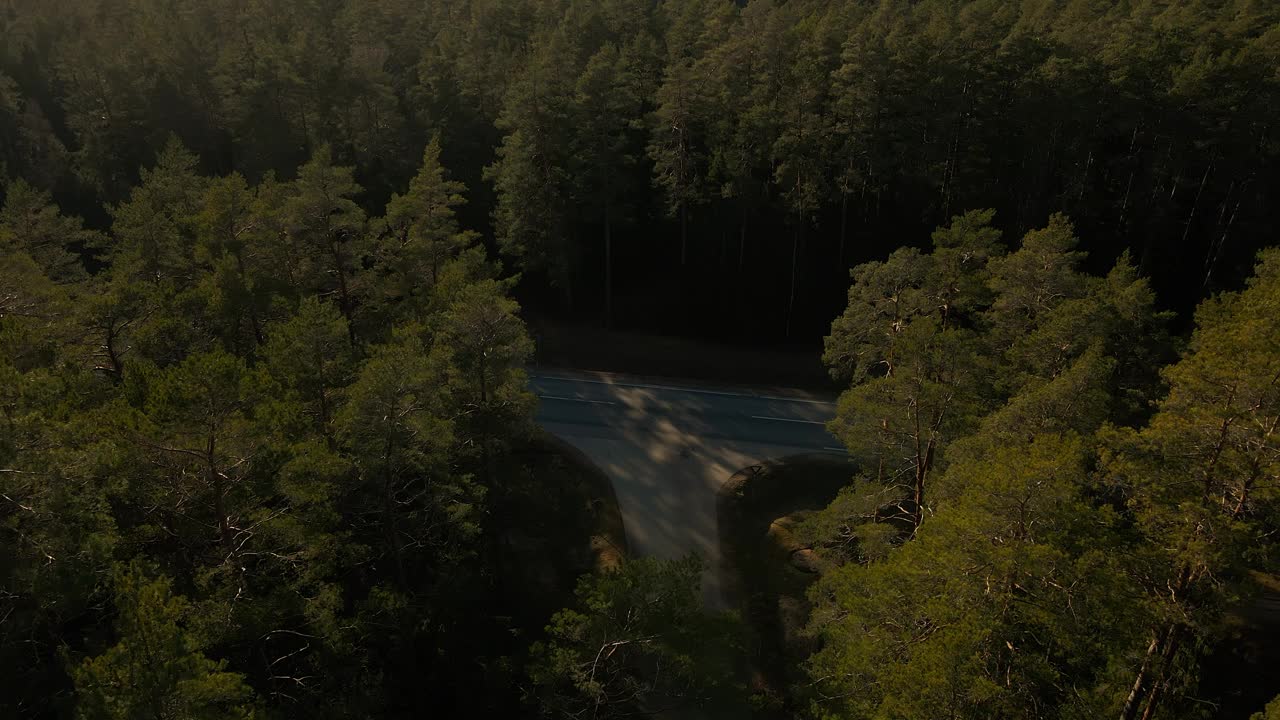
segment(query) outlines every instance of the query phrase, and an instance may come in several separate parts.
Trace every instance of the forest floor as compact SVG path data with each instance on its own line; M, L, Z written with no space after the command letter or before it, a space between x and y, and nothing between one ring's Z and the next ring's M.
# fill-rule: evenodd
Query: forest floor
M594 326L573 325L532 315L527 321L536 345L535 363L541 367L604 371L695 380L717 383L802 389L830 394L837 390L821 362L821 349L816 347L807 350L750 347L630 331L607 330Z
M812 553L794 538L793 528L812 512L824 508L851 479L855 466L848 459L823 455L804 455L758 464L735 474L722 488L717 505L725 594L731 606L739 608L750 631L748 659L751 691L761 698L765 716L789 717L796 708L788 707L791 687L801 679L800 663L815 649L801 633L811 607L805 593L817 576Z

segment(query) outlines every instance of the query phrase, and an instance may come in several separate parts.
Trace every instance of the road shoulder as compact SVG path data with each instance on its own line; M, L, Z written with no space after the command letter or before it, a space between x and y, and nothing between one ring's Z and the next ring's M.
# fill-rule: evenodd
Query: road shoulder
M824 508L851 479L855 468L849 459L822 455L800 455L759 463L742 469L723 484L717 498L717 506L723 591L727 604L740 610L751 634L749 640L752 690L762 698L765 706L784 713L791 710L788 689L800 679L800 661L810 653L809 641L800 634L811 609L805 592L817 576L809 562L811 554L795 540L791 529L809 513Z

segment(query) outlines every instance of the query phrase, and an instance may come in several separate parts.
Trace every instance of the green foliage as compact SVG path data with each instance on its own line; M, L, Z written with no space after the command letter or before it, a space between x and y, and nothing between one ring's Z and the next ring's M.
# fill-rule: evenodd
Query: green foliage
M44 367L21 370L0 357L0 589L0 615L5 618L0 636L0 665L8 669L0 686L0 713L22 716L52 712L69 681L54 650L65 645L67 624L97 611L96 596L121 541L111 499L114 483L101 472L111 447L96 429L92 405L103 389L88 373ZM0 333L13 318L0 318Z
M342 440L355 462L360 484L352 489L356 516L374 516L383 525L387 543L383 550L395 551L403 545L405 538L416 537L407 547L430 549L435 541L418 533L446 535L455 532L473 534L472 501L466 478L450 477L454 474L441 465L452 440L452 425L445 417L441 388L444 371L438 355L428 355L419 344L408 342L378 349L362 368L347 391L346 403L335 421ZM408 529L400 529L400 516L405 518Z
M1062 211L1089 230L1084 244L1109 256L1129 248L1142 272L1188 307L1201 290L1227 285L1267 238L1266 203L1277 176L1270 117L1280 86L1275 77L1277 10L1269 4L1193 0L1175 5L1008 2L762 2L603 3L473 0L434 4L265 0L248 6L145 0L83 0L68 8L24 3L0 20L7 42L0 64L0 177L20 178L73 204L68 210L93 219L101 205L120 205L175 133L208 173L287 177L323 146L368 189L357 201L374 216L413 178L430 137L440 136L454 176L470 185L475 229L492 217L495 240L541 283L551 281L585 308L602 289L595 281L601 193L617 198L609 210L652 222L620 226L618 241L634 248L646 301L670 293L662 274L677 258L666 236L681 232L679 260L699 278L731 268L725 235L739 231L737 282L750 281L755 299L740 302L734 317L753 330L782 331L770 315L791 299L788 261L795 255L798 319L813 334L831 309L821 298L843 289L846 261L877 255L968 207L997 207L1004 229L1019 233ZM724 307L682 287L668 318L696 317L701 328L722 328ZM808 241L777 242L773 229L785 222ZM493 188L480 182L488 166Z
M521 465L535 407L523 373L532 348L511 290L542 304L549 283L575 313L653 323L739 334L813 336L856 258L846 308L831 327L824 360L846 387L833 428L861 463L858 477L804 531L834 568L815 590L813 686L796 690L819 716L1069 717L1190 715L1198 660L1222 635L1223 609L1254 592L1249 571L1271 567L1276 531L1277 255L1265 253L1251 285L1205 303L1187 352L1176 365L1165 313L1233 284L1268 235L1276 179L1277 7L1269 3L819 2L453 0L449 2L108 0L17 2L0 11L0 588L0 715L20 717L406 717L516 713L514 674L529 658L521 589L507 586L514 504L553 481ZM695 566L642 561L583 583L579 605L558 615L528 670L542 711L660 712L672 699L728 709L731 627L699 608ZM523 274L512 278L488 255L495 247ZM948 217L926 248L909 245Z
M517 260L520 267L543 269L568 297L572 295L572 281L578 257L569 236L568 218L571 181L569 140L566 136L573 79L567 56L570 40L561 32L548 32L538 37L522 71L510 82L497 125L505 132L495 163L485 169L485 178L493 183L498 198L493 210L494 233L504 254Z
M855 268L848 311L834 323L825 356L836 375L852 378L831 427L863 464L863 473L826 509L807 522L802 533L841 564L815 585L810 629L824 647L810 660L814 713L825 716L880 717L1094 717L1118 712L1126 701L1130 657L1143 647L1147 605L1136 600L1152 559L1131 530L1138 517L1118 501L1123 492L1100 482L1089 472L1097 462L1094 434L1110 420L1133 417L1135 401L1154 396L1157 386L1147 364L1162 353L1164 315L1124 257L1104 279L1083 274L1070 223L1061 215L1026 236L1017 251L1004 255L985 225L991 216L972 214L935 233L933 254L899 249L888 261Z
M269 291L273 284L272 274L279 270L279 264L267 247L269 241L258 226L261 219L254 213L254 195L243 176L234 174L209 181L195 218L198 258L207 269L198 292L202 295L211 328L221 337L224 347L230 351L255 347L263 342L263 323L269 309Z
M387 206L386 221L389 237L378 245L377 260L385 277L379 282L379 294L384 295L383 302L405 306L401 313L420 320L431 288L437 283L443 266L461 251L475 242L477 233L460 230L455 216L457 209L465 204L463 183L450 179L440 162L440 141L437 135L427 146L420 171L410 182L408 191L405 195L394 194Z
M723 693L733 687L736 622L731 617L706 614L702 608L700 586L702 566L695 556L676 561L637 559L603 575L583 577L578 586L576 606L556 613L547 628L549 641L533 645L529 677L533 687L531 693L542 713L551 716L627 717L637 712L700 706L719 700L718 710L727 710Z
M314 298L306 298L301 303L295 316L269 330L269 339L263 350L263 359L269 374L284 390L283 401L295 404L302 415L327 439L333 436L332 424L336 410L340 403L342 390L349 384L358 361L350 341L347 323L334 305Z
M96 233L83 229L80 219L62 215L48 193L39 191L19 179L8 185L5 191L4 205L0 212L0 241L28 255L36 261L44 274L56 282L65 283L82 279L85 273L79 254L99 244Z
M130 195L128 201L113 209L112 229L115 241L110 254L115 272L127 275L130 279L162 285L187 283L194 279L194 221L205 182L197 173L198 158L183 147L176 137L172 137L156 158L154 166L141 170L141 182Z
M525 365L532 356L533 344L517 314L518 305L504 295L501 284L493 280L482 280L461 289L441 315L438 347L448 353L453 370L451 382L465 422L481 434L492 434L494 428L499 427L516 437L531 419L534 399L526 388Z
M215 538L225 562L243 547L245 519L257 502L247 485L258 444L251 417L255 382L241 359L219 351L191 356L174 366L157 372L143 372L136 381L146 393L137 427L123 430L161 470L157 485L142 489L161 511L161 526L167 531L204 546L196 537Z
M1137 674L1130 713L1158 706L1166 693L1177 697L1196 681L1178 661L1197 652L1198 640L1215 637L1225 604L1252 586L1251 569L1271 568L1272 536L1280 518L1276 479L1280 477L1280 441L1274 432L1280 421L1280 357L1275 350L1280 339L1280 254L1264 252L1247 289L1207 301L1197 314L1197 328L1182 359L1164 372L1170 391L1148 424L1140 429L1113 429L1105 434L1104 476L1124 500L1146 544L1134 574L1147 593L1152 637L1146 655L1131 659Z
M988 400L989 368L981 338L974 331L969 316L986 295L987 260L999 254L998 233L990 227L991 212L974 212L954 218L951 225L934 233L934 252L927 255L908 249L897 250L885 263L871 262L854 270L847 311L833 323L824 358L837 376L852 376L854 384L841 396L836 418L829 427L862 463L877 486L875 503L897 520L917 527L924 518L928 480L948 440L968 431ZM876 507L866 507L857 512L879 517Z
M68 298L64 290L47 277L37 263L26 252L10 249L0 249L0 283L5 288L0 296L0 356L20 369L51 364L60 334L57 329L67 313Z
M145 718L188 720L255 717L253 693L240 674L227 671L225 663L209 659L184 627L190 611L186 599L172 593L168 579L150 579L138 562L116 569L114 579L115 630L118 642L100 655L84 660L74 671L78 700L76 716L85 720L129 720Z
M1097 717L1117 706L1117 686L1108 684L1108 663L1114 650L1132 645L1136 634L1126 579L1111 550L1117 541L1113 513L1092 506L1085 494L1087 454L1079 438L1040 433L1035 440L998 443L972 458L954 462L938 482L946 506L920 528L915 539L876 562L846 565L824 576L811 592L817 605L809 630L823 638L823 648L810 661L809 673L816 679L815 712L823 717L1026 717L1050 713L1055 717ZM1078 695L1064 689L1068 683L1079 689Z
M532 348L505 278L454 216L465 188L444 174L438 142L429 146L420 175L392 202L389 217L371 222L352 199L361 192L350 168L337 166L323 147L291 183L200 176L195 158L173 141L118 208L103 267L87 278L79 259L99 241L49 203L48 195L15 183L0 214L0 350L0 483L3 487L0 657L7 665L4 711L42 715L61 705L86 717L247 717L259 708L318 717L407 713L488 682L473 665L448 664L480 634L482 658L524 651L503 638L503 599L484 594L499 557L480 532L489 508L477 474L496 482L499 457L530 439L533 402L523 371ZM408 671L425 645L436 649L436 669L426 685ZM140 573L141 566L161 568L193 601L185 601ZM387 255L389 235L370 237L368 228L398 228L406 253ZM109 603L104 580L114 562L130 566L116 581L119 598ZM493 707L515 705L514 688L497 683ZM120 609L115 647L105 642L113 606ZM59 658L97 656L65 669ZM163 650L138 649L151 638L164 641ZM66 700L74 681L83 700Z
M1253 714L1249 720L1275 720L1275 718L1280 717L1280 699L1271 701L1264 710Z
M339 307L347 321L353 340L357 289L354 276L366 247L365 213L353 200L363 189L353 180L353 168L334 165L331 149L326 145L317 149L307 163L300 167L283 210L286 232L296 244L290 274L297 294L336 294Z

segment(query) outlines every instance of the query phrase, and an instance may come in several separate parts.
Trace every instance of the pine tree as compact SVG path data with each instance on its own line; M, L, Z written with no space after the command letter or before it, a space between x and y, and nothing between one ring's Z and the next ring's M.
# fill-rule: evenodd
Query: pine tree
M574 100L575 134L573 141L574 172L580 186L576 194L585 209L583 214L598 221L603 229L604 284L605 288L604 306L605 324L610 327L613 317L613 227L626 212L627 199L626 172L634 162L633 149L641 104L640 89L633 58L608 43L589 59L577 82Z
M976 212L955 218L950 226L934 233L934 253L927 255L908 249L897 250L885 263L868 263L854 269L848 309L833 323L824 358L835 376L852 378L852 387L842 395L831 429L863 462L873 487L890 488L880 499L887 511L916 527L925 519L928 481L947 442L967 432L982 413L988 379L981 340L971 326L973 313L982 306L987 292L985 283L987 260L999 254L998 233L990 227L990 212Z
M101 244L96 233L83 228L80 219L63 215L46 192L40 192L20 179L6 186L4 206L0 211L0 243L7 243L27 254L38 264L45 275L56 282L65 284L82 280L86 274L81 258Z
M404 195L394 194L388 204L385 221L389 237L379 243L376 262L386 288L380 290L387 302L404 305L413 316L421 321L430 290L436 283L443 265L459 252L474 243L479 235L473 232L460 230L456 217L456 211L466 203L463 194L466 188L462 183L451 179L440 161L440 140L438 134L427 145L419 172L410 182L408 190Z
M84 720L132 720L136 718L155 718L163 720L208 720L239 719L248 720L256 716L252 691L245 683L242 675L227 670L225 663L209 659L184 625L189 619L189 605L185 598L173 593L167 578L150 578L139 562L118 568L114 575L115 628L118 642L101 654L85 660L73 669L77 695L76 714Z
M1151 627L1146 652L1129 659L1135 676L1120 718L1151 717L1162 704L1182 697L1181 689L1195 678L1183 674L1180 658L1194 658L1202 638L1211 637L1224 602L1249 585L1252 558L1270 547L1275 528L1279 526L1280 428L1280 321L1280 255L1270 250L1262 255L1247 289L1207 301L1197 313L1197 327L1185 356L1164 373L1170 391L1147 426L1137 431L1117 430L1106 438L1110 450L1104 457L1106 475L1123 495L1147 546L1133 570L1145 587Z
M346 321L335 307L316 298L306 298L301 303L295 316L268 329L268 341L263 351L263 359L269 375L283 390L281 400L297 406L306 426L318 433L332 446L335 436L333 424L342 401L342 391L351 381L358 365L356 352L351 345Z
M518 305L504 295L502 283L492 280L481 280L461 289L441 316L436 348L450 357L450 395L460 421L460 430L478 444L486 479L492 485L497 482L494 466L498 455L504 453L510 443L524 436L530 428L535 400L528 390L524 367L532 355L533 345L518 314Z
M243 177L234 173L226 177L210 180L195 220L199 259L206 270L202 276L202 289L207 305L207 312L228 350L244 353L264 343L263 327L270 302L271 273L277 270L263 246L261 231L253 211L254 195Z
M155 166L141 170L141 182L131 193L127 201L112 209L114 243L109 254L113 271L134 280L146 281L160 287L175 287L192 281L196 275L195 240L195 222L206 181L197 172L198 159L184 147L176 137L171 137L156 159Z
M440 390L445 383L443 359L439 352L429 353L415 338L407 338L397 343L377 348L346 391L346 403L335 418L341 442L354 467L357 479L347 492L346 507L356 533L376 549L377 575L395 594L409 594L435 586L449 569L472 552L468 542L475 533L479 495L467 477L458 473L447 462L453 442L453 420L446 415L447 406Z
M494 163L485 169L485 177L493 183L497 198L493 213L495 235L503 255L514 259L520 268L544 271L571 308L574 303L574 278L579 260L570 222L573 202L569 133L573 77L571 41L562 32L552 31L537 37L524 68L510 83L497 124L505 133Z
M356 276L363 263L365 247L365 213L352 199L362 192L362 187L353 180L353 168L334 165L331 148L326 145L317 149L307 163L301 167L283 211L291 241L295 242L301 294L336 294L338 306L348 324L348 331L354 343L356 337L355 316L358 290Z
M981 441L981 451L951 464L938 484L938 510L911 541L871 564L849 564L825 575L810 593L816 604L809 629L824 640L822 648L807 663L816 684L814 714L824 717L1095 717L1115 706L1118 687L1108 684L1110 657L1133 645L1136 614L1126 601L1132 590L1116 557L1107 555L1119 541L1114 513L1093 506L1087 494L1088 452L1078 436L1041 431L1031 440L1009 436ZM1074 392L1075 386L1063 384L1059 391Z
M550 716L587 714L603 718L631 717L636 711L712 706L725 709L735 705L724 693L732 691L735 625L727 616L707 614L702 608L699 588L702 565L694 556L680 560L664 561L647 558L634 560L601 576L586 576L579 581L576 606L558 612L547 627L549 642L534 644L529 674L541 712Z
M159 468L159 474L151 480L152 486L135 488L141 502L155 502L162 526L177 539L212 564L232 562L236 554L246 550L246 542L254 535L245 520L259 502L248 482L260 441L251 424L255 380L242 360L217 349L209 353L195 354L162 371L140 372L128 379L140 386L145 398L135 429L123 418L121 431Z

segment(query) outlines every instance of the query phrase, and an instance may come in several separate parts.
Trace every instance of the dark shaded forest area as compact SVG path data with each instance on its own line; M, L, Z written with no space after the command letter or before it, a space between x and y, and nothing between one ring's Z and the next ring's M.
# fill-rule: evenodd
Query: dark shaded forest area
M412 177L427 139L439 133L446 163L469 190L462 221L527 273L519 294L537 310L590 322L756 343L790 339L812 345L842 307L848 267L905 244L924 246L930 229L967 208L994 207L997 226L1016 238L1060 210L1070 215L1099 269L1129 251L1166 306L1187 313L1208 290L1236 286L1273 232L1269 204L1276 186L1277 8L1268 2L830 2L539 2L483 0L361 2L27 2L8 0L0 10L0 161L10 174L52 191L62 208L101 228L172 134L198 155L203 173L288 178L324 144L365 189L355 200L372 216Z
M1280 5L1262 0L1099 2L1091 0L598 0L0 0L0 716L46 720L492 717L1143 718L1247 717L1280 691L1259 627L1277 625L1259 599L1280 584L1280 254L1273 246L1279 147L1271 128L1280 99ZM827 429L848 450L834 501L785 519L807 573L768 566L769 553L725 553L785 580L745 600L743 614L705 608L700 559L630 558L609 478L539 426L526 368L538 358L528 316L553 317L559 333L592 344L607 328L774 347L741 373L778 371L794 346L817 355L843 391ZM813 499L800 461L748 513L772 533L776 507ZM788 638L762 640L760 615L782 628L778 588L797 591ZM756 538L739 526L722 535L748 547Z

